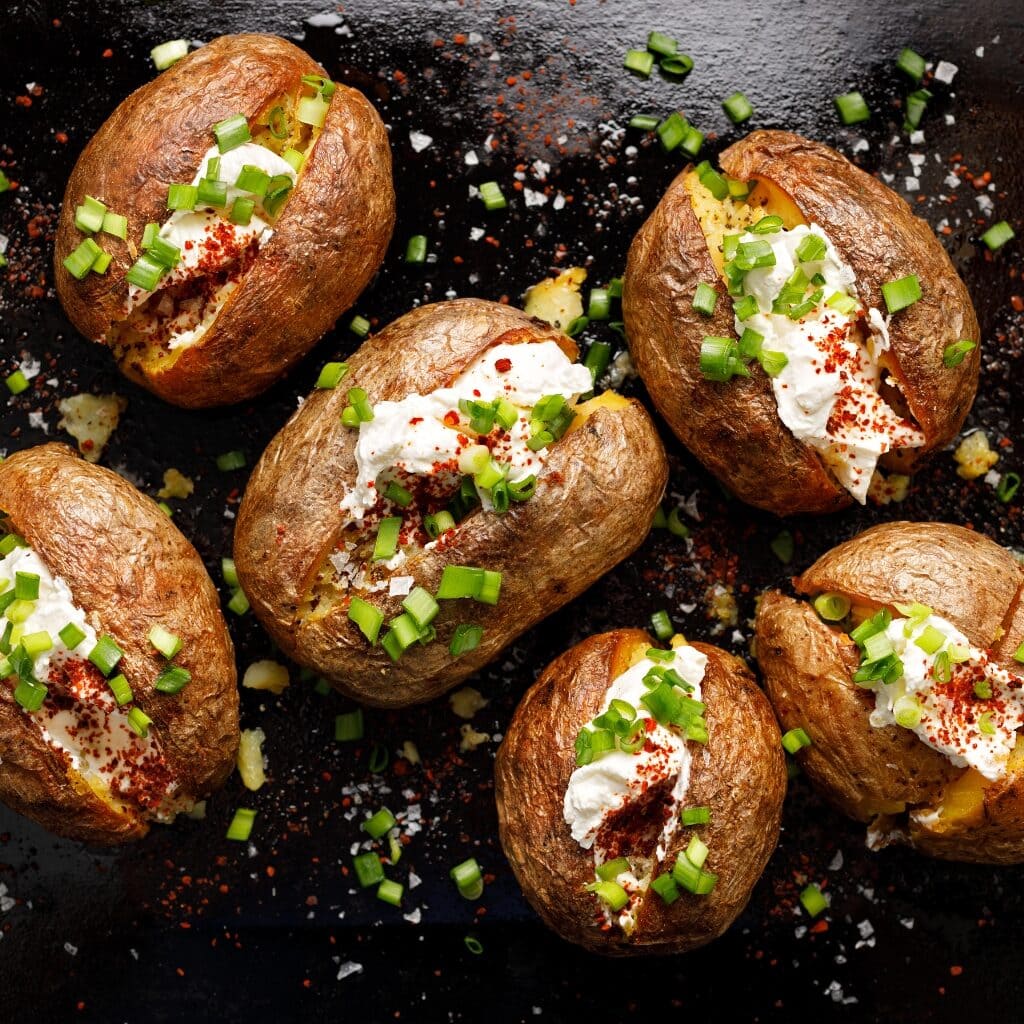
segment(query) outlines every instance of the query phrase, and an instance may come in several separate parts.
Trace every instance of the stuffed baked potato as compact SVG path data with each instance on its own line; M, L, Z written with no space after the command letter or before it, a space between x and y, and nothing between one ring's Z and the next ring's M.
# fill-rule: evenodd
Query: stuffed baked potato
M979 365L979 327L968 293L934 234L890 189L827 147L784 131L756 131L721 153L722 175L706 163L686 169L675 179L631 246L624 280L623 311L632 356L658 410L684 444L741 500L779 514L828 512L866 499L878 463L906 474L921 455L946 445L960 428L975 396Z
M1024 571L1009 551L972 531L946 524L897 522L874 527L830 551L794 581L799 600L771 591L762 598L757 617L757 654L770 697L784 730L803 730L798 758L811 781L847 815L869 823L869 846L904 840L928 855L949 859L993 863L1024 862L1024 609L1020 602Z
M394 223L395 211L388 140L379 116L359 91L330 82L323 68L290 42L268 35L232 35L211 41L129 96L104 123L82 153L68 181L56 243L56 286L67 314L82 334L111 348L124 374L172 403L191 408L243 401L261 392L302 356L353 302L382 262Z
M111 471L87 463L63 445L49 444L17 453L0 464L0 507L3 511L0 570L0 800L58 834L96 844L119 843L145 836L151 821L169 821L222 784L233 767L238 740L238 701L233 650L214 588L197 553L154 502Z
M609 392L580 403L594 383L571 338L513 308L479 300L458 300L416 308L364 343L347 363L325 366L321 384L268 447L248 483L234 533L238 578L260 620L287 655L325 676L334 686L368 704L398 707L433 698L480 668L525 630L570 600L635 549L648 532L667 479L666 457L650 417L639 403Z
M742 911L778 840L786 774L778 728L767 701L742 662L716 647L673 640L672 650L653 648L646 632L621 629L588 638L552 662L522 700L499 748L496 766L496 793L501 843L526 896L545 922L565 939L606 954L664 953L688 951L720 936Z

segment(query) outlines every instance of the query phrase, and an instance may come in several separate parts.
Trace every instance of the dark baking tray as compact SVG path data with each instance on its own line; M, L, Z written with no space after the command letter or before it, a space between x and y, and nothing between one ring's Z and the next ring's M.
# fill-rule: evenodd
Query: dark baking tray
M272 30L301 43L336 77L371 95L392 132L399 222L385 267L356 307L378 324L446 294L511 299L552 269L585 262L595 285L621 272L628 242L681 163L624 126L631 113L679 110L713 133L709 153L736 137L718 103L736 88L745 90L758 110L750 126L791 128L835 145L904 191L913 152L926 154L913 202L934 225L949 221L945 242L973 292L983 329L982 386L968 425L985 427L1002 446L1000 469L1019 471L1021 342L1020 242L989 259L976 240L985 223L1006 217L1021 231L1024 155L1024 9L1017 0L981 4L863 1L838 5L638 2L491 2L278 0L272 3L8 2L0 12L0 164L21 187L0 199L0 231L10 237L9 271L0 281L0 373L28 355L44 364L33 389L3 408L3 447L11 451L58 435L55 399L86 389L124 394L130 404L104 459L153 492L171 465L196 479L196 494L177 505L176 520L214 570L230 546L231 518L246 472L218 473L213 458L239 447L254 461L327 360L355 348L344 321L268 395L245 406L202 414L174 410L118 377L104 351L74 334L54 297L49 267L57 207L72 160L120 98L151 76L148 50L168 37L207 40L227 30ZM800 779L791 786L782 841L746 912L727 936L706 950L676 959L612 964L567 947L543 929L520 896L497 844L490 775L495 741L460 755L458 721L445 700L403 713L367 712L367 742L353 746L333 742L333 717L349 705L297 681L279 698L243 693L243 725L266 730L271 780L254 798L235 779L211 801L205 822L183 822L121 852L94 852L56 839L0 809L0 1018L12 1020L390 1020L619 1020L669 1014L712 1020L883 1020L1021 1019L1022 871L930 863L900 849L869 855L860 830L825 807ZM871 522L900 517L967 523L1012 546L1021 544L1019 507L999 503L990 484L960 481L949 453L938 454L903 504L792 522L795 558L784 566L769 546L784 524L732 502L678 445L666 437L672 459L671 493L697 502L693 549L664 533L528 636L474 682L491 702L473 720L477 730L500 737L517 697L551 657L582 636L614 625L644 625L651 611L667 606L685 632L746 653L755 594ZM350 787L366 806L420 804L423 820L395 874L413 869L423 884L407 892L405 913L421 908L418 924L361 892L343 874L360 815ZM952 87L938 87L924 123L926 143L912 146L898 130L904 83L892 63L903 44L960 66ZM677 35L698 66L684 83L631 78L621 56L653 27ZM461 901L446 877L449 866L472 853L493 877L479 906ZM794 900L805 879L826 883L833 902L825 930L810 931ZM876 115L864 130L840 128L830 98L851 88L863 91ZM718 581L736 588L740 624L716 634L705 595ZM231 622L241 667L273 650L251 616ZM969 179L955 190L943 182L958 156L973 175L991 171L993 215L985 216ZM234 806L259 809L252 849L222 838ZM507 213L487 214L468 188L493 178L513 200ZM432 262L411 268L400 261L408 236L429 237ZM407 738L419 744L424 766L411 768L396 755ZM367 767L374 742L391 754L388 770L374 776ZM547 202L514 190L516 170ZM431 135L431 146L416 152L409 131ZM478 937L483 954L467 952L465 935Z

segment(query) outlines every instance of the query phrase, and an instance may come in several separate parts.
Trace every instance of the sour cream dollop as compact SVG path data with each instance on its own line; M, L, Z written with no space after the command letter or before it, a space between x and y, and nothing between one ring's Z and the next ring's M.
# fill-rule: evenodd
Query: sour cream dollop
M398 401L381 401L373 406L374 419L360 425L356 450L356 483L342 500L342 509L350 514L350 521L360 521L378 501L379 492L386 480L398 475L427 477L448 473L456 483L458 457L467 442L468 417L458 409L461 398L486 403L502 397L521 412L515 424L492 445L493 459L510 467L507 479L513 483L537 472L547 458L544 450L532 451L529 447L529 411L543 396L560 395L571 403L593 387L590 371L581 364L572 362L554 340L533 343L499 344L486 350L449 386L424 395L413 393Z
M836 291L857 298L855 273L841 258L821 226L812 224L766 234L744 233L740 242L767 241L775 256L775 266L749 270L744 280L744 292L756 298L759 312L745 321L735 320L737 335L749 328L764 336L763 350L783 353L788 361L772 382L780 418L793 435L819 452L832 473L857 501L863 504L880 455L890 450L923 446L926 438L918 429L889 406L879 394L881 374L877 358L889 345L887 323L878 308L865 309L861 303L851 314L844 314L825 305ZM797 266L810 278L819 273L824 280L821 301L804 317L796 322L782 313L772 313L772 304ZM799 262L796 251L803 239L815 235L825 243L825 254L819 261ZM852 329L862 319L869 333L863 344Z

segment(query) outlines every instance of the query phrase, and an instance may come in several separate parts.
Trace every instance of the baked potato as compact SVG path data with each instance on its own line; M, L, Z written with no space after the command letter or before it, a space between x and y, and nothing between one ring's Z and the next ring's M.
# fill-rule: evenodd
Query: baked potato
M757 616L756 650L769 695L782 726L795 741L792 748L810 780L845 814L869 824L868 841L875 848L900 840L935 858L992 863L1024 862L1024 608L1020 603L1024 572L1012 554L989 539L961 527L946 524L897 522L876 526L831 550L794 581L798 599L773 590L762 597Z
M647 534L667 480L667 459L650 417L640 403L609 392L578 402L594 385L588 368L576 363L576 343L556 329L505 305L467 298L414 309L365 342L346 364L327 364L318 387L271 443L254 470L238 512L234 545L238 578L257 616L282 650L351 696L373 706L403 706L434 698L487 663L520 634L570 600L632 552Z
M158 506L115 473L86 462L65 445L48 444L19 452L0 463L0 506L3 510L0 573L0 800L58 834L93 844L116 844L143 837L153 821L167 822L221 785L233 768L238 739L238 700L233 650L215 590L198 555Z
M501 843L524 893L545 922L562 937L597 952L618 955L683 952L721 936L742 911L778 840L787 777L779 732L767 700L742 662L716 647L674 639L671 651L654 648L646 632L620 629L587 638L549 664L519 704L497 754L495 787Z
M778 514L826 513L866 499L877 464L906 475L922 455L946 445L959 430L975 396L979 369L979 326L967 291L934 233L890 189L826 146L783 131L755 131L720 154L721 175L706 162L686 168L672 184L631 245L624 279L623 312L631 354L656 407L680 440L742 501Z
M290 42L270 35L243 34L219 37L193 52L122 101L85 148L69 178L55 244L56 290L71 321L86 338L108 345L125 375L177 406L203 407L239 402L259 394L300 358L354 301L382 262L394 223L395 207L388 136L376 111L358 91L329 81L323 68Z

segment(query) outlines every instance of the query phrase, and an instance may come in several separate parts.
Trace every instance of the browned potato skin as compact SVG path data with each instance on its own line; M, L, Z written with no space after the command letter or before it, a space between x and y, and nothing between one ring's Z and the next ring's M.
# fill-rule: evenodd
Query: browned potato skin
M330 103L325 125L276 224L274 234L203 338L167 367L162 360L142 359L133 351L115 353L123 373L171 403L192 408L229 404L257 396L301 357L357 298L382 262L396 218L387 132L374 108L358 91L339 84ZM128 239L137 244L148 221L165 221L168 184L191 181L200 158L214 142L211 125L233 114L243 113L253 122L278 95L296 88L302 75L327 75L324 69L295 45L272 35L243 34L219 37L193 52L124 100L86 146L69 179L54 251L57 292L70 319L85 337L101 342L112 322L122 317L128 290L124 277L134 260L126 243L105 234L97 239L114 258L107 273L75 281L61 263L83 237L74 226L74 208L89 193L128 219Z
M963 822L939 831L887 815L887 801L927 807L940 803L944 786L964 773L908 732L897 727L877 730L867 721L875 698L850 679L860 660L855 645L840 631L822 622L809 604L769 591L760 602L757 619L757 654L769 696L783 729L804 727L814 744L797 755L810 780L845 813L864 822L876 819L922 852L938 858L986 863L1024 862L1024 778L1014 772L984 788L983 816L978 823ZM830 550L793 582L798 592L809 596L834 590L872 608L919 600L956 625L975 646L992 649L997 659L1019 672L1011 656L1024 637L1024 615L1019 604L1024 573L1010 553L984 536L949 524L896 522L877 526Z
M371 338L348 360L350 370L341 388L314 391L265 451L250 480L235 525L235 557L239 578L257 616L276 642L291 658L324 674L336 688L369 705L396 707L430 700L468 677L543 617L568 602L635 549L645 537L667 481L667 460L650 417L637 401L620 410L601 409L552 447L534 497L501 516L477 511L461 523L449 548L412 555L399 572L414 576L417 584L435 591L445 564L480 565L503 572L500 603L493 607L466 601L442 602L435 643L412 649L395 665L380 646L371 647L341 607L316 620L296 619L296 612L338 536L342 521L339 505L354 475L357 432L340 425L348 387L363 387L373 403L446 386L485 349L499 342L554 340L575 356L575 344L560 332L506 305L468 299L427 305L405 315ZM484 626L483 640L476 650L454 660L447 649L456 624L469 621ZM401 598L375 592L369 599L384 611L386 620L401 612Z
M631 246L624 283L623 309L632 355L658 410L684 444L743 501L780 515L829 512L850 505L853 498L834 480L813 450L796 440L780 420L769 378L754 364L749 379L735 378L726 385L705 381L699 370L699 348L704 335L735 336L731 305L711 259L683 180L688 168L675 179ZM966 289L927 223L915 217L904 200L830 148L783 131L755 131L723 152L719 164L729 175L744 180L767 179L793 199L808 221L820 223L857 276L858 289L863 300L884 311L881 284L914 272L921 278L923 299L893 317L890 328L894 373L928 442L917 454L898 457L905 470L922 454L948 444L960 428L976 392L980 356L976 348L957 369L942 364L943 349L963 337L978 341L981 332ZM692 309L693 293L701 281L715 286L720 296L714 315L707 319Z
M706 747L695 749L686 804L711 807L711 822L698 831L711 850L707 867L720 875L713 893L703 898L685 893L670 907L652 892L639 907L636 930L628 938L618 927L604 931L596 898L583 888L594 880L593 856L574 841L563 817L563 797L575 764L574 742L580 728L598 713L611 680L629 667L631 654L653 643L641 630L621 629L589 637L550 663L520 703L497 754L495 787L501 843L524 893L546 924L567 940L603 954L677 953L694 949L720 936L742 911L777 842L786 775L779 731L768 703L743 663L712 645L693 644L709 658L702 687L709 737ZM693 830L681 828L663 863L670 867L688 842Z
M110 633L124 653L119 668L129 679L137 705L151 718L165 758L179 782L179 794L198 801L223 784L234 765L239 736L237 682L233 649L215 590L196 552L157 505L115 473L88 463L63 444L48 444L19 452L0 464L0 507L8 513L10 526L24 537L52 572L66 581L77 604L85 610L98 633ZM26 728L24 713L14 701L12 679L0 686L0 800L56 833L89 843L112 844L144 836L149 826L144 818L115 811L89 790L79 788L65 774L59 758L34 729ZM192 681L176 695L165 695L152 688L165 659L149 644L148 631L158 623L180 637L184 645L175 662L192 672Z

